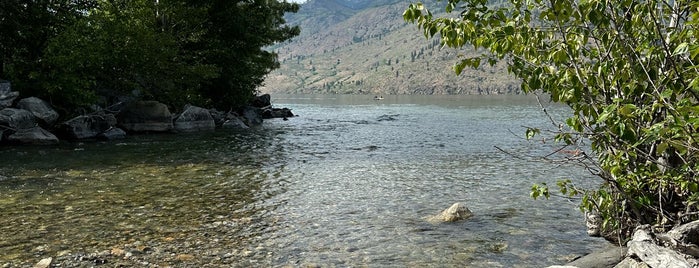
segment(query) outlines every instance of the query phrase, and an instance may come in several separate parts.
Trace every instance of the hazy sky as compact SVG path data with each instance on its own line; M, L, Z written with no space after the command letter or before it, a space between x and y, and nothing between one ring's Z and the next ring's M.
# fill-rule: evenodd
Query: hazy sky
M286 1L300 3L306 2L306 0L288 0Z

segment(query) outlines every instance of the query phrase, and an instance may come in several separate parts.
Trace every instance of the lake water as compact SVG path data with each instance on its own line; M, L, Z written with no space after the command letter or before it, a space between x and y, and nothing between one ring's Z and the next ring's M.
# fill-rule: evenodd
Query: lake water
M519 156L548 154L553 151L553 144L523 141L524 126L547 126L547 119L531 96L388 96L377 102L370 96L291 96L273 96L274 106L291 108L298 117L266 121L261 128L243 131L220 131L202 134L135 136L116 142L66 143L56 147L0 147L0 267L29 267L43 258L53 257L55 262L86 267L97 264L113 265L212 267L275 267L284 266L357 267L539 267L563 263L604 244L603 240L587 237L577 201L554 197L547 201L530 199L529 190L533 183L572 178L593 186L596 181L580 168L522 160L496 150L495 145ZM457 201L466 204L475 215L467 220L453 223L431 224L424 218L438 213ZM566 114L564 107L549 107L554 114Z

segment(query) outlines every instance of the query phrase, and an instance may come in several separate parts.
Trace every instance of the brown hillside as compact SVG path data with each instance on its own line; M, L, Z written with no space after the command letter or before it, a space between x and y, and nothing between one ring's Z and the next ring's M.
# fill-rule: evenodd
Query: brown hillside
M402 13L410 2L402 1L370 7L353 8L338 4L339 0L313 0L301 6L301 10L288 20L290 24L302 26L302 34L290 42L272 48L278 53L281 67L270 74L260 91L264 93L324 93L359 94L510 94L519 92L519 82L506 72L506 66L502 63L492 67L486 65L476 70L468 69L457 77L450 67L457 62L459 55L470 56L478 55L471 49L458 50L440 47L437 39L427 40L417 26L403 22Z

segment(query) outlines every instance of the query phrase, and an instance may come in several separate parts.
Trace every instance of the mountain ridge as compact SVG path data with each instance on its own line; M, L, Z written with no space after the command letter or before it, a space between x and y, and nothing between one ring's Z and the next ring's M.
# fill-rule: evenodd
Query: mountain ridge
M311 0L301 5L299 13L288 15L287 24L300 26L302 31L300 35L289 42L270 48L279 55L280 67L268 75L260 91L264 93L320 93L353 94L518 94L520 82L507 73L505 63L498 63L495 67L485 66L478 69L466 69L459 77L450 69L460 56L475 56L481 53L470 49L459 49L441 48L437 38L427 40L417 26L403 22L402 13L410 2L405 0L385 0L377 1L355 0Z

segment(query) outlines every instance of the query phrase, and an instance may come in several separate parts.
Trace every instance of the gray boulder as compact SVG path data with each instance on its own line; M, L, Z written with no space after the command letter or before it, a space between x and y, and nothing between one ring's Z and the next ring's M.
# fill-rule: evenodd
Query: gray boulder
M126 132L123 130L119 128L115 127L113 127L104 132L97 135L97 138L101 140L113 140L122 139L126 138Z
M32 97L21 99L17 104L17 107L28 111L32 113L35 117L48 126L52 126L56 122L59 117L59 115L49 104L38 98Z
M268 94L262 94L264 95L257 96L251 101L250 105L254 107L260 108L264 108L272 106L271 105L271 96Z
M216 125L214 120L210 112L206 109L194 106L186 106L184 111L174 120L174 127L175 131L182 132L209 131L215 130Z
M171 131L173 127L172 115L166 105L156 101L136 101L125 107L118 115L118 125L128 132L164 132Z
M466 206L462 204L457 202L450 207L441 212L440 214L433 216L427 218L427 221L431 223L452 222L463 220L470 218L473 214Z
M227 129L249 129L249 128L240 118L236 117L232 117L232 118L227 120L222 124L222 128Z
M11 83L8 81L4 80L0 80L0 95L9 93L10 91L11 93Z
M1 110L0 111L0 124L9 128L16 131L22 129L27 129L32 128L36 126L35 118L33 114L27 110L12 108L6 108Z
M614 267L624 259L627 251L626 247L620 247L610 244L606 246L606 247L591 253L587 255L577 259L571 262L566 265L567 267L588 268L610 268Z
M66 121L59 126L59 127L66 135L72 139L88 139L97 137L100 134L110 129L116 125L116 119L113 114L101 113L96 114L79 116Z
M13 91L11 91L11 85L10 81L0 80L0 109L11 107L15 99L19 96L19 92Z
M8 141L16 143L24 144L47 145L58 144L59 140L55 135L40 127L36 126L37 127L20 129L14 133L8 136Z
M296 116L291 112L291 110L287 108L270 108L272 109L267 109L263 110L263 119L282 118L287 118Z
M244 108L243 113L243 118L248 126L258 126L262 124L263 122L263 113L262 109L250 106L248 106Z

